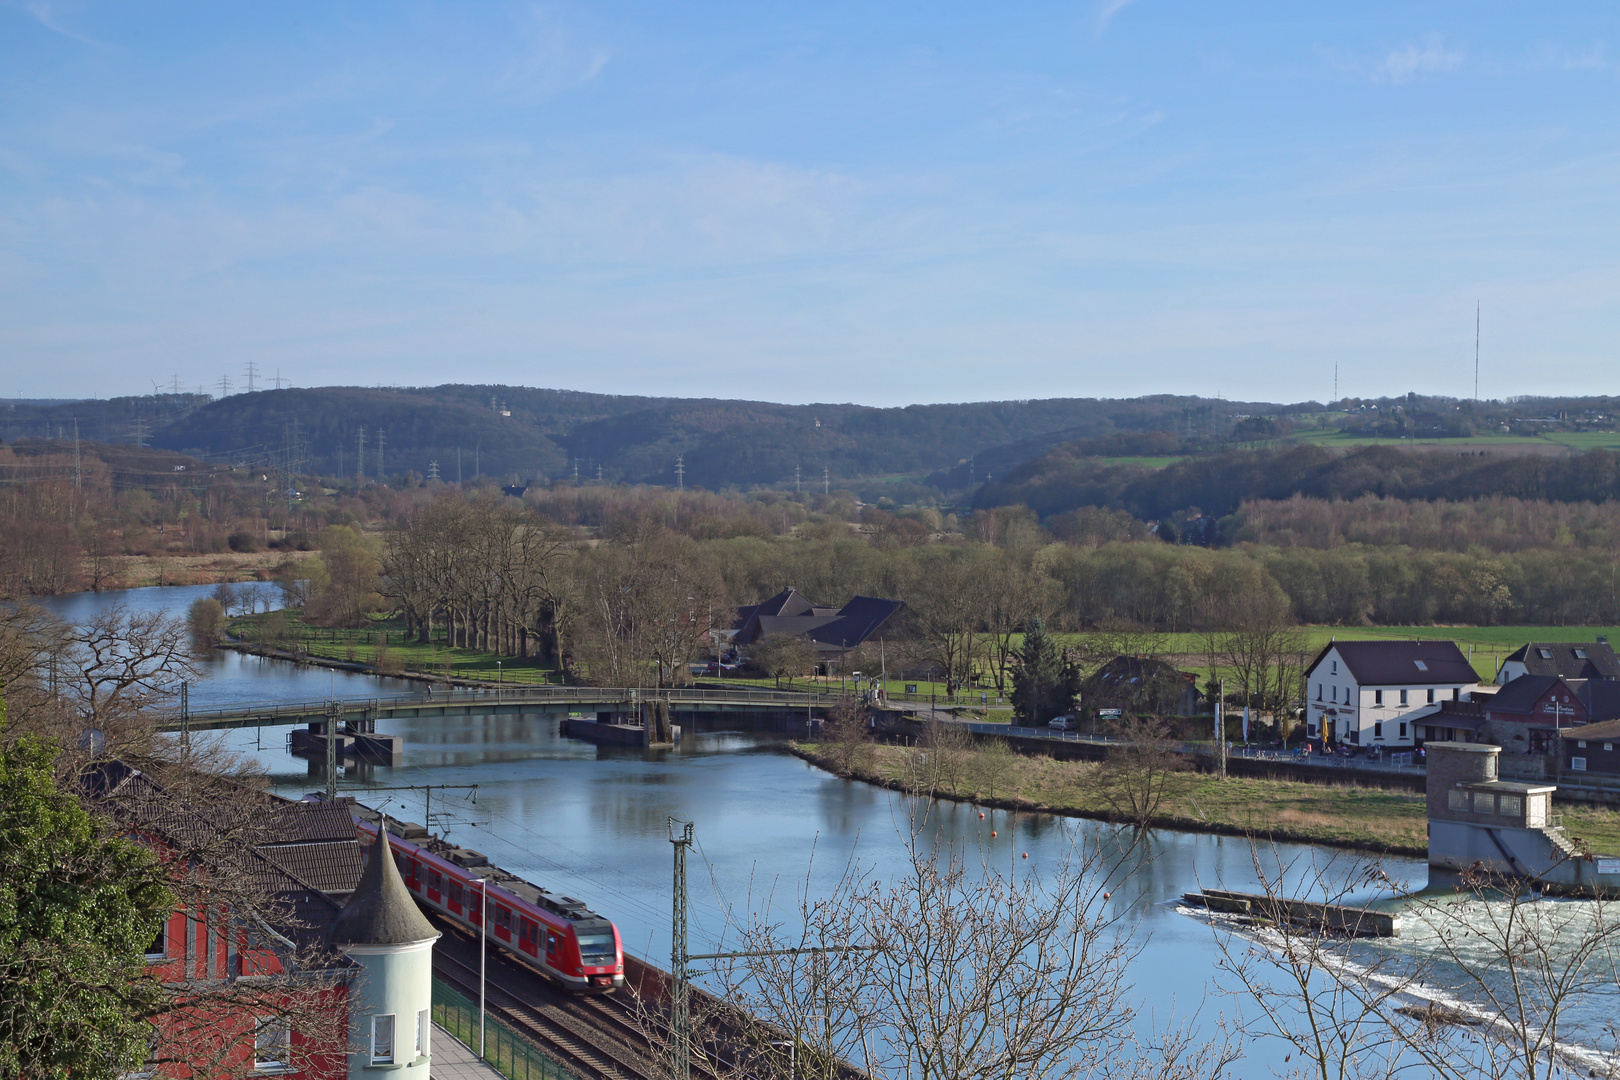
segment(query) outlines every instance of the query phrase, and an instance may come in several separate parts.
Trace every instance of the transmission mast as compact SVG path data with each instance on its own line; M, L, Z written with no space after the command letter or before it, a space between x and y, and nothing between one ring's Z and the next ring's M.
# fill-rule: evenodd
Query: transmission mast
M384 451L386 434L384 428L378 428L377 433L376 458L377 478L379 483L384 482Z
M683 461L684 455L678 455L675 466L675 473L677 480L677 488L678 492L684 491L684 466Z
M356 475L363 480L365 474L364 463L364 449L366 438L366 430L364 426L361 426L358 431L357 446L357 471Z
M245 374L247 382L247 392L251 393L256 391L256 383L258 372L254 361L248 360Z
M668 823L669 837L674 849L673 892L671 1028L672 1038L672 1077L676 1080L689 1080L691 1064L687 920L687 889L686 856L694 841L694 823L679 822L671 816ZM679 837L674 828L678 824L683 825Z

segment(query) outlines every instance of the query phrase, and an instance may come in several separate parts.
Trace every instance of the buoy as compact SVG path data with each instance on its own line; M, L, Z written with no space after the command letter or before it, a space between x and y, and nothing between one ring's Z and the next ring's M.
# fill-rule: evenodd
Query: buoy
M980 821L985 819L985 814L981 811L978 816L979 816Z
M1109 892L1104 892L1103 897L1105 900L1110 899L1111 895Z
M1026 852L1022 854L1022 858L1027 859L1028 857L1028 853Z
M997 835L997 832L993 830L991 835L994 839Z

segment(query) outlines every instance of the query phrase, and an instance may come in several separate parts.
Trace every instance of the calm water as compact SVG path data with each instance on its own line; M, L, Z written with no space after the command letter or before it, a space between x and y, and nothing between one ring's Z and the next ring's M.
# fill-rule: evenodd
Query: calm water
M966 846L970 856L1024 874L1052 865L1075 843L1113 843L1116 834L1103 824L1048 816L988 811L957 804L927 805L886 790L838 779L795 758L770 737L733 732L691 736L678 752L607 749L561 737L557 718L536 715L381 721L381 729L406 739L402 765L349 770L340 788L408 820L425 821L429 810L422 790L383 790L414 785L479 785L477 790L434 791L431 806L435 831L487 854L495 863L550 889L580 897L618 924L629 949L663 964L670 951L671 817L695 822L697 843L690 865L693 952L718 947L725 908L759 909L774 892L778 917L791 922L797 890L825 893L851 858L880 869L906 859L904 837L912 816L925 812L929 834ZM1232 1004L1212 992L1218 953L1210 926L1175 911L1175 900L1202 885L1246 889L1258 885L1250 845L1239 839L1158 831L1133 876L1109 901L1142 949L1129 974L1148 1025L1194 1016L1208 1024ZM206 677L191 690L195 706L277 698L294 700L395 691L401 683L222 653L207 664ZM294 797L325 787L319 768L285 752L285 728L224 734L230 746L260 759L277 791ZM50 605L70 618L111 603L182 614L193 598L213 591L210 585L57 598ZM1286 844L1275 851L1301 878L1313 866L1343 867L1354 858L1327 849ZM1236 1075L1263 1075L1283 1052L1262 1042L1248 1047L1249 1061ZM1391 860L1384 866L1398 882L1418 888L1428 876L1422 860ZM1384 947L1419 948L1420 934Z

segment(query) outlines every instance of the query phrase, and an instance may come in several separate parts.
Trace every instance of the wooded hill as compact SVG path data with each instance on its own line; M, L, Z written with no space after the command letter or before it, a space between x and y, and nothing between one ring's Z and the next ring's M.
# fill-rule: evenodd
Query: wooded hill
M75 417L83 439L133 443L138 435L151 444L217 461L270 460L301 444L307 470L331 476L353 474L364 428L366 475L377 476L377 432L383 431L383 472L426 474L434 460L443 479L467 479L482 475L532 484L578 476L613 483L674 484L676 459L683 458L686 485L715 489L793 484L796 471L806 489L828 481L845 488L862 479L894 477L928 478L932 486L960 489L1064 441L1127 432L1175 431L1186 441L1225 439L1236 415L1317 412L1317 403L1288 406L1165 396L1124 400L1054 399L878 408L849 404L786 405L742 400L656 398L502 386L454 384L428 388L378 389L347 387L268 390L210 401L192 394L0 407L0 438L70 438Z

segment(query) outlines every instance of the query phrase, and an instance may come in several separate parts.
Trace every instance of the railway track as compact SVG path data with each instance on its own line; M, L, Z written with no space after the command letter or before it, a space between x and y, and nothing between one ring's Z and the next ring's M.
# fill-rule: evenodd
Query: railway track
M638 1080L660 1074L668 1030L658 1020L651 1021L658 1043L642 1027L633 1004L614 997L573 994L560 988L542 974L494 949L487 954L486 1003L491 1015L499 1015L510 1026L531 1038L585 1080ZM429 917L445 935L434 952L435 972L475 1002L478 995L477 936L433 914ZM718 1080L717 1072L706 1058L694 1055L691 1073L702 1080Z

